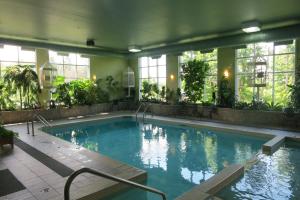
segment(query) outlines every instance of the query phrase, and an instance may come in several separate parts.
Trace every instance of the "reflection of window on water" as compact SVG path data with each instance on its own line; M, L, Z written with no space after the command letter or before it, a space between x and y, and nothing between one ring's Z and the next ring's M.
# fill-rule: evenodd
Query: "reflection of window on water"
M294 83L295 71L295 41L285 41L283 42L275 42L251 44L247 45L246 48L238 49L236 51L236 95L239 101L250 102L255 98L270 103L282 105L286 105L289 99L289 89L288 85ZM267 63L261 71L264 73L265 83L256 88L253 82L253 77L262 75L262 73L258 73L259 70L255 69L259 66L252 64L259 61L256 60L259 58Z
M163 129L156 126L152 126L152 124L148 124L146 125L141 125L144 126L141 130L143 130L142 145L140 153L141 158L144 165L149 168L161 168L166 171L167 169L167 156L169 148L168 142L164 132Z

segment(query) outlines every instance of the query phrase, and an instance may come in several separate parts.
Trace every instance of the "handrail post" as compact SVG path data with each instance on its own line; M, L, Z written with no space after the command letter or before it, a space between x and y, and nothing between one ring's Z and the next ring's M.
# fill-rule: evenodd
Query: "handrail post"
M34 120L32 120L32 136L34 136Z
M28 119L26 123L27 125L27 134L30 134L29 124L29 120Z

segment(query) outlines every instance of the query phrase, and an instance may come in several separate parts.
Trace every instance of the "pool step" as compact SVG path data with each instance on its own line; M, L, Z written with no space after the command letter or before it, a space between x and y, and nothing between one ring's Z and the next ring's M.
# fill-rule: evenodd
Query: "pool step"
M196 198L206 200L204 199L209 199L210 196L213 200L214 199L220 199L216 197L212 197L210 195L214 195L219 191L244 174L244 167L245 166L236 164L237 165L231 165L228 167L224 169L217 174L210 178L206 181L197 186L196 186L189 191L180 196L180 197L176 198L176 200L191 200Z
M277 136L275 137L267 142L267 143L264 144L262 148L262 151L264 154L271 155L280 148L280 147L285 141L285 136Z

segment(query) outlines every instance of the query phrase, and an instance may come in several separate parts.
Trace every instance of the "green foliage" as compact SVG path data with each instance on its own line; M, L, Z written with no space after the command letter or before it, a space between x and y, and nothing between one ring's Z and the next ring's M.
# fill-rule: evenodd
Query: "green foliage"
M70 90L71 90L70 83L62 83L64 84L60 84L56 86L56 90L53 95L53 96L55 100L56 101L60 103L63 103L65 106L70 107L72 106Z
M74 80L69 83L65 83L64 77L58 76L54 82L54 86L56 87L56 91L54 92L53 97L55 98L56 102L61 103L66 106L70 107L73 105L91 105L97 103L101 103L108 102L116 98L120 91L120 87L118 82L114 81L113 77L109 76L104 80L102 79L98 79L95 84L92 80Z
M189 101L196 103L197 101L201 101L203 94L205 79L207 75L209 69L209 65L206 62L194 59L189 61L182 67L183 71L182 77L185 81L184 90Z
M5 129L1 124L0 127L0 138L5 138L18 137L18 133Z
M234 92L231 88L230 86L229 79L228 79L223 76L220 82L220 86L218 96L219 94L218 101L219 106L224 107L232 107L234 103L235 99L234 96Z
M75 80L70 82L70 87L72 94L73 99L71 100L73 101L72 104L81 105L90 105L95 104L97 100L96 91L96 86L93 81L89 80Z
M96 94L97 102L100 103L104 103L109 101L109 92L105 89L106 85L103 80L104 79L98 79L96 82Z
M160 92L159 88L157 84L151 84L147 81L143 81L142 86L141 93L142 91L142 99L145 101L159 101L161 92Z
M13 91L11 91L9 87L8 88L4 81L0 78L0 107L0 111L3 110L15 110L16 106L14 102L11 99L11 94L16 93Z
M123 92L122 87L121 87L119 82L114 80L115 79L111 76L107 76L106 79L106 89L108 92L110 96L109 97L110 100L115 100L119 98L120 97L120 93Z
M19 95L20 105L21 110L23 107L28 108L32 108L38 105L39 105L38 95L41 91L38 76L31 65L15 65L17 66L12 66L7 68L6 73L5 73L3 78L6 85L6 90L10 92L9 94L12 95L18 94ZM24 98L26 99L25 103L22 102L24 102Z
M251 103L243 102L236 101L234 107L235 109L242 110L250 110L267 111L282 111L283 109L283 107L279 104L275 104L275 105L271 103L271 104L267 102L261 101L254 101L254 99Z
M296 81L294 85L289 85L291 96L291 102L292 106L298 109L300 108L300 80Z

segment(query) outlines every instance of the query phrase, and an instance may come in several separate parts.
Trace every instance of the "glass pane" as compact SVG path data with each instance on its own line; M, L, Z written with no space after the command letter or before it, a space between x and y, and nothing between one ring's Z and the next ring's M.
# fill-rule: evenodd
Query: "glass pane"
M152 59L150 56L149 61L149 66L157 66L157 59Z
M294 74L292 73L279 73L274 75L274 103L279 105L286 106L287 106L288 103L290 99L289 100L290 95L289 90L290 90L288 86L294 83Z
M237 83L238 93L236 94L239 100L239 101L246 102L250 103L253 99L253 87L251 87L252 79L251 81L251 76L237 76Z
M15 62L1 62L1 76L5 75L7 69L12 66L17 65L17 63Z
M18 50L21 48L16 46L10 45L4 45L4 47L2 48L0 48L0 60L5 61L13 61L17 62L18 60Z
M207 62L209 65L209 69L208 74L211 75L217 75L217 61L211 61Z
M283 55L276 55L275 58L275 64L274 69L276 72L289 71L294 71L295 69L295 55L293 54L285 54Z
M255 44L255 56L260 56L273 54L273 43L259 43Z
M145 68L140 68L140 74L141 72L140 76L141 74L141 78L148 78L148 68L147 67Z
M89 77L89 72L88 74L89 68L90 67L84 66L77 66L77 79L88 79Z
M67 64L76 65L76 54L72 53L69 53L69 56L63 56L64 58L64 64Z
M83 57L82 58L80 54L77 54L77 65L87 65L88 67L89 63L89 58Z
M166 86L166 78L159 78L158 81L158 85L160 89L161 87Z
M252 60L250 59L237 59L236 63L237 67L237 72L240 73L253 73L254 69L253 67Z
M140 58L141 62L140 60L141 64L141 67L148 67L148 58L147 57L144 57Z
M64 76L64 72L63 65L56 65L57 69L57 74L60 76Z
M57 55L57 52L51 51L49 51L49 62L52 63L59 64L63 64L63 56Z
M283 45L279 45L275 46L275 54L279 54L290 53L294 53L295 51L295 44L293 43L294 44Z
M250 57L254 56L254 44L250 44L246 46L248 47L246 48L238 49L236 50L236 54L237 58L246 57Z
M19 53L19 61L22 62L28 62L35 63L36 61L36 52L34 51L29 51L23 50L22 52L22 49Z
M158 59L158 65L166 65L166 57L167 56L163 55Z
M152 78L156 78L157 76L157 67L149 67L149 77Z
M166 77L166 66L158 66L158 77Z
M206 101L212 102L212 96L213 92L216 92L217 88L217 76L207 76L205 80L204 92L203 96L203 100Z
M268 103L272 103L273 99L272 95L273 81L273 77L271 73L269 73L268 75L267 73L266 86L264 87L255 88L255 92L254 94L257 100L258 99Z
M66 79L76 79L77 75L76 70L76 66L72 65L65 65L64 68L64 75Z

